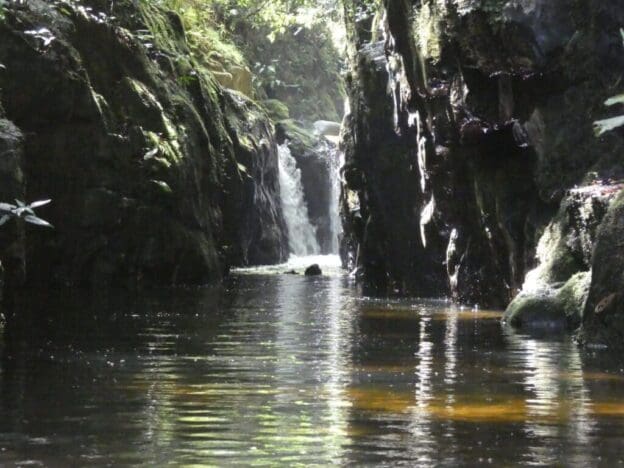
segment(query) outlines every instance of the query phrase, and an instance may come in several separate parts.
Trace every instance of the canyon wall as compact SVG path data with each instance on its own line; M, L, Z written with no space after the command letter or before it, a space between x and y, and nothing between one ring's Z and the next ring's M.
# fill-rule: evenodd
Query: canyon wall
M624 23L624 6L616 2L532 0L437 1L385 0L380 8L366 8L366 2L344 2L348 33L350 70L346 81L351 104L343 132L346 183L342 201L345 231L342 249L344 262L357 270L366 292L374 294L402 294L452 297L458 302L505 308L515 297L506 319L521 327L544 322L575 328L582 320L583 310L623 286L609 273L610 286L598 286L590 275L607 261L619 272L624 265L614 256L600 254L600 239L617 237L620 228L601 227L607 212L620 189L624 144L621 131L595 137L592 122L610 115L603 101L621 91L624 51L619 29Z
M264 110L241 93L221 87L188 49L185 32L177 15L160 9L152 2L116 1L53 2L36 0L7 4L0 25L0 98L0 172L2 201L53 199L39 214L54 225L53 231L26 227L13 220L2 228L2 236L10 236L11 242L3 242L1 258L9 277L19 277L31 284L64 284L94 286L138 284L201 284L219 281L231 265L281 262L287 258L287 240L279 198L277 154L273 125Z

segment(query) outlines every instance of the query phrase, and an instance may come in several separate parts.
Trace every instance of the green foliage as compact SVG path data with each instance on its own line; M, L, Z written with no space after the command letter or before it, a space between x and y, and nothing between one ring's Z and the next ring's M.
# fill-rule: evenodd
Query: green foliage
M281 34L286 34L290 28L310 28L317 24L323 24L329 20L336 21L340 18L339 0L141 0L142 3L161 6L176 12L181 16L187 30L191 35L195 32L210 34L217 33L220 41L227 43L229 34L239 29L242 24L257 29L265 30L268 38L272 41ZM362 4L375 3L379 0L365 0ZM218 42L214 38L203 38L214 44Z
M285 103L294 118L339 120L342 113L342 95L340 69L342 61L334 47L333 40L326 23L339 19L338 0L140 0L144 17L153 36L150 40L163 48L171 50L176 47L163 47L161 43L167 41L167 32L158 24L152 24L158 16L149 12L159 7L174 11L180 16L186 33L187 42L197 64L213 73L222 85L229 86L228 77L242 77L241 70L252 70L254 93L243 92L249 95L255 94L258 100L277 99ZM191 76L183 76L183 80L192 80ZM379 0L369 0L374 3Z
M22 219L28 223L40 226L52 228L53 226L48 222L43 219L36 216L34 209L49 204L52 200L42 200L27 204L19 200L15 200L16 204L0 203L0 226L4 225L10 220L15 218L18 219Z
M328 18L336 19L338 15L338 2L334 0L212 0L213 8L232 25L241 22L254 24L260 27L268 27L270 31L270 39L272 40L279 34L284 34L289 27L296 26L309 27Z
M624 126L624 114L618 116L606 119L600 120L594 122L594 129L596 136L600 136L608 132L620 127ZM621 94L608 99L604 102L606 106L612 106L620 104L624 104L624 94ZM624 28L620 32L624 44Z
M248 57L255 75L255 84L262 99L276 99L284 103L290 110L290 116L296 119L309 121L320 120L340 120L343 110L342 78L340 72L342 65L342 57L336 49L331 35L326 26L319 23L307 28L296 26L289 27L284 34L278 34L272 42L268 37L269 27L239 28L236 39Z

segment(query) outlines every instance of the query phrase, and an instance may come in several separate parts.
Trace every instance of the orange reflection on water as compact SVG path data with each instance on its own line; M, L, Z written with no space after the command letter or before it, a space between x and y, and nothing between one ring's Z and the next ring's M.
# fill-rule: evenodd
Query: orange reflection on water
M589 408L592 413L597 416L624 417L624 402L619 402L615 403L609 402L595 402L597 403L590 404Z
M472 422L508 423L513 422L525 422L528 418L528 408L525 400L517 399L501 403L464 403L442 404L432 403L423 408L415 408L415 414L423 412L438 419L445 420Z
M536 422L545 423L565 423L573 417L575 408L575 402L562 400L548 408L544 407L541 412L535 413L535 402L527 399L500 396L496 401L489 402L471 401L469 396L455 396L456 401L449 400L446 395L436 395L433 400L422 405L417 405L414 393L372 388L351 388L346 392L346 396L351 402L354 410L379 412L400 414L412 411L415 416L425 416L448 421L503 423ZM589 413L597 417L624 417L624 402L599 402L591 404L588 408Z
M560 378L568 380L574 380L581 379L587 381L624 381L624 375L612 374L600 372L566 372L564 373L560 373Z
M388 391L384 389L364 388L351 388L346 391L346 396L352 403L352 407L357 410L385 412L392 413L400 413L407 412L414 404L414 397L412 393L406 392L400 392Z
M445 321L452 317L461 320L489 320L502 318L503 313L501 311L481 310L469 310L447 309L440 313L436 313L428 316L433 320L440 321ZM422 318L422 311L418 309L395 309L391 310L383 309L369 309L361 312L362 318L373 319L400 320L418 320Z

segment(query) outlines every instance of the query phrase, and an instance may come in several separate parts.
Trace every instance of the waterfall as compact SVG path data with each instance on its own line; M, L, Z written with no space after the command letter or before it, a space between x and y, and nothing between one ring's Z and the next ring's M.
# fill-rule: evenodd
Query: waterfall
M288 231L289 245L291 253L297 256L301 256L317 254L320 250L316 237L316 230L310 223L307 207L304 200L300 169L296 167L296 162L289 149L287 143L278 146L279 177L281 202Z
M329 213L330 221L331 243L331 254L339 254L339 242L342 231L342 225L340 217L340 208L341 178L340 172L344 163L344 153L335 147L331 147L333 148L328 152L330 168L331 186Z

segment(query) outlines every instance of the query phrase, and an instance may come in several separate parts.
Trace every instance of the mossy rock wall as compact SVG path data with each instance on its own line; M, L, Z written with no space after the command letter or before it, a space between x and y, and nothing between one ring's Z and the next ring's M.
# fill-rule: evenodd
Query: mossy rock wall
M585 345L614 348L620 350L624 348L624 203L624 192L623 190L611 205L599 230L593 254L592 271L592 280L588 299L584 311L583 328L581 332L581 338Z
M624 50L619 30L624 20L624 6L616 2L536 0L532 2L455 0L450 2L395 0L383 2L377 19L361 17L357 2L344 2L348 32L350 70L347 80L351 112L346 118L343 145L346 153L344 214L346 230L342 256L362 273L363 281L372 292L441 296L446 294L463 303L504 307L522 290L526 274L545 262L537 255L539 241L546 229L563 228L562 239L578 243L569 249L582 255L565 256L572 263L553 262L562 269L556 281L559 288L574 274L590 269L594 235L602 214L583 224L559 220L557 213L574 190L615 190L624 173L621 157L624 146L622 135L616 132L599 139L594 136L592 121L609 116L602 102L617 91L613 87L624 68Z
M220 280L230 264L253 262L253 248L261 250L263 264L284 260L286 241L278 199L277 158L269 119L242 96L226 93L205 68L194 59L186 44L185 33L179 18L146 2L115 1L114 19L110 15L110 2L48 2L36 0L8 5L5 20L0 23L0 62L7 68L0 75L2 102L7 115L25 135L23 168L27 200L53 198L53 203L41 214L55 226L55 231L29 230L27 240L27 269L30 282L83 284L96 287L136 282L150 284L202 284ZM260 218L268 232L249 234L249 223ZM253 115L244 126L240 115ZM258 204L247 201L261 192Z

